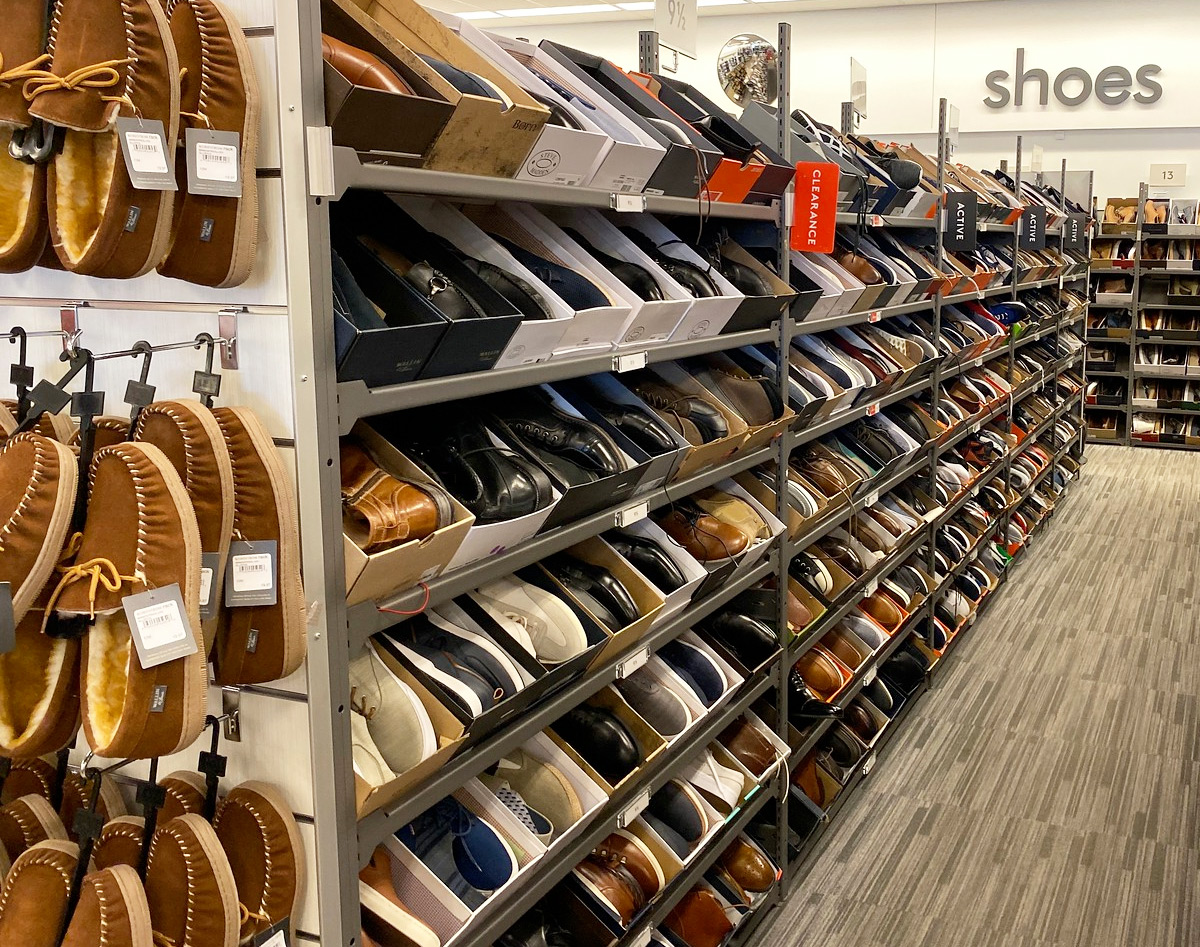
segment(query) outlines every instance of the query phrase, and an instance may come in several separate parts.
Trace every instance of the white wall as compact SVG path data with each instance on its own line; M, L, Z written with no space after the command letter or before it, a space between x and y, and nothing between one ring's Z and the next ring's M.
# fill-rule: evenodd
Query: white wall
M715 79L715 64L720 47L733 35L748 31L775 40L779 18L792 23L793 51L792 102L821 120L835 123L849 91L849 60L852 55L869 70L868 117L861 130L883 139L912 141L928 150L935 146L938 98L947 98L961 110L960 161L992 167L1003 157L1012 163L1016 134L1023 133L1027 157L1035 143L1044 148L1044 169L1057 171L1064 157L1072 168L1096 170L1096 192L1099 197L1133 195L1153 162L1185 162L1196 180L1174 196L1200 195L1200 111L1195 104L1200 82L1200 59L1193 40L1200 35L1200 3L1195 0L1008 0L987 2L826 11L701 16L698 29L698 60L681 59L678 75L723 104L727 103ZM1015 71L1016 48L1026 48L1025 68L1045 68L1051 82L1062 69L1078 65L1095 77L1107 66L1121 66L1133 73L1146 62L1161 66L1162 97L1157 103L1107 106L1094 97L1074 108L1064 107L1051 94L1047 107L1037 105L1036 83L1027 84L1025 105L996 110L985 107L985 77L993 70ZM485 20L480 26L536 40L545 37L606 56L624 68L637 68L637 30L650 28L648 19L500 28ZM1157 35L1157 42L1127 42L1128 37Z

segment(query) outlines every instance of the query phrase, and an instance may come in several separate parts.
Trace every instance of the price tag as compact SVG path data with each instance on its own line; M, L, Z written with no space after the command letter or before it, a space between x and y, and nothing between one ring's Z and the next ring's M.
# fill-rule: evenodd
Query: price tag
M868 319L869 323L878 323L880 320L881 322L882 314L880 310L874 310L869 313Z
M880 404L877 402L869 405L866 410L866 416L871 417L877 415L880 409Z
M870 773L876 761L876 755L875 751L871 751L864 759L861 765L861 772L864 777Z
M645 927L627 940L631 947L648 947L652 940L653 930L651 927Z
M878 588L878 578L872 579L864 586L864 598L874 595Z
M872 666L864 676L863 680L864 686L868 686L876 680L877 676L877 668Z
M240 133L188 127L185 131L185 149L188 178L188 191L192 194L241 198L243 186L242 178Z
M864 497L864 506L872 506L878 502L880 494L878 490L873 490Z
M273 541L236 541L231 544L225 579L225 606L232 607L275 605L277 600L277 543Z
M15 617L13 608L10 582L0 582L0 654L7 654L15 649Z
M629 805L617 816L617 824L618 828L625 828L635 820L648 806L650 799L650 792L648 788L640 792Z
M220 569L220 553L203 553L200 581L200 618L205 621L216 617L218 605L218 598L214 593L217 584L216 580Z
M645 368L648 363L648 357L645 351L613 356L613 371L621 373Z
M141 667L148 669L175 659L195 654L199 649L189 621L179 586L174 584L125 597L122 601Z
M625 527L648 517L649 507L648 502L644 501L636 505L617 512L615 519L615 525L618 527Z
M879 215L871 214L873 215L868 215L867 219L869 226L879 227L884 225L884 218Z
M291 925L290 918L285 918L254 936L250 943L252 947L290 947L289 930Z
M164 125L161 121L122 117L118 117L115 124L127 172L134 189L143 190L176 191L177 185L172 164L175 150L168 147ZM137 227L137 215L132 213L126 224L126 230Z
M1156 187L1186 187L1187 171L1187 163L1175 163L1173 164L1151 164L1150 168L1149 185Z
M618 664L616 674L617 679L625 679L644 666L648 661L650 652L648 648L642 648L637 651Z
M613 193L610 202L612 209L618 212L627 213L644 212L647 205L645 194Z
M976 434L981 430L981 423L983 423L978 421L971 425L970 431L971 435Z

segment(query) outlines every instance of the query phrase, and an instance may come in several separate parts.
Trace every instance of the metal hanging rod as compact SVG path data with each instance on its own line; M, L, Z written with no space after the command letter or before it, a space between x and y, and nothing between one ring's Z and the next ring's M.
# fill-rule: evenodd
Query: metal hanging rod
M61 330L46 330L42 331L21 332L11 331L7 333L0 334L0 340L6 339L10 341L15 341L23 337L28 338L52 337L59 338L68 338L70 334Z
M101 353L95 353L92 357L94 361L100 361L118 358L143 356L147 354L192 348L199 349L204 346L219 346L223 348L231 344L231 340L223 338L214 337L207 333L201 333L190 341L153 345L143 342L138 342L130 349ZM46 333L57 335L61 333Z

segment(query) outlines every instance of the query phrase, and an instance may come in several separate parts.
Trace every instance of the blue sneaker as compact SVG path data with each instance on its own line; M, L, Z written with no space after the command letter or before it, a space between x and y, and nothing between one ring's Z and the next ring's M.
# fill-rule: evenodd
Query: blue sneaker
M496 890L511 879L519 867L514 853L496 830L469 811L452 797L447 797L394 834L407 847L470 909L475 910Z

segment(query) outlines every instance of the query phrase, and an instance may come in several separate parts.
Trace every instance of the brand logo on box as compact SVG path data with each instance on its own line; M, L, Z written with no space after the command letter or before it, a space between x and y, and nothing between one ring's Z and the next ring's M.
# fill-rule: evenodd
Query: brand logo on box
M1130 100L1146 106L1162 99L1163 87L1154 77L1161 73L1161 66L1154 64L1141 65L1134 73L1122 66L1108 66L1102 69L1094 79L1088 71L1080 67L1070 66L1062 70L1052 81L1046 70L1038 68L1026 69L1026 49L1017 48L1014 75L1005 70L996 70L988 74L985 80L986 87L995 94L982 99L987 108L1000 110L1010 105L1021 108L1025 103L1026 86L1033 82L1037 90L1037 105L1048 106L1051 89L1058 102L1067 107L1079 106L1093 95L1104 105L1119 106ZM1142 91L1131 92L1135 79ZM1011 79L1013 87L1011 91L1005 83Z
M552 173L559 165L562 157L558 151L551 149L544 149L531 157L527 164L527 171L531 176L540 177Z
M796 162L793 219L790 234L791 249L803 252L830 253L834 248L839 180L839 167L833 163L811 162Z

